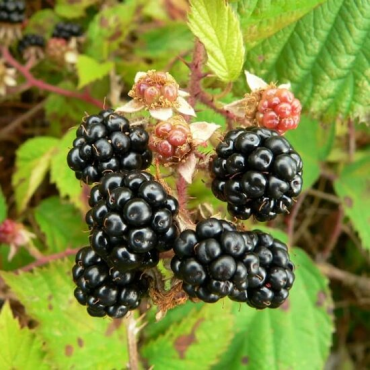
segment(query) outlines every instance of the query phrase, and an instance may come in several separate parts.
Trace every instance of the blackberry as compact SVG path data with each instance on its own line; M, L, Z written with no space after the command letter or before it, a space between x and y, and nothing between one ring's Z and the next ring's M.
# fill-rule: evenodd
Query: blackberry
M3 0L0 4L0 23L13 24L19 24L23 22L25 18L25 5L24 1Z
M113 110L103 110L97 115L91 115L84 119L82 124L78 127L72 149L68 153L67 160L69 167L75 172L76 178L90 184L99 181L105 172L115 172L124 169L132 170L135 169L145 169L151 164L152 158L152 153L148 148L149 134L141 127L130 127L128 120L124 117L114 113Z
M83 32L82 27L77 24L73 23L59 22L55 27L52 34L52 38L58 38L63 39L67 41L74 37L78 37L82 36Z
M101 259L91 247L84 247L76 254L75 263L72 270L73 279L77 286L74 291L74 296L81 305L87 306L87 311L91 316L98 317L103 317L107 315L113 318L121 318L125 316L127 312L138 307L142 298L147 294L149 286L147 279L140 271L134 273L130 272L123 273L109 267L105 261Z
M213 218L199 222L195 230L184 230L176 240L174 246L175 255L171 262L171 268L177 278L183 281L183 288L190 298L196 298L209 303L213 303L226 296L235 301L247 303L249 306L261 309L279 307L286 299L294 281L293 265L289 258L287 246L270 235L257 230L249 232L239 232L230 223Z
M160 252L170 250L178 234L177 225L175 219L179 209L177 200L168 194L160 183L156 182L151 174L143 171L123 171L104 175L100 184L95 185L91 190L89 204L92 208L85 217L90 229L91 246L110 266L121 271L130 271L152 267L158 264Z
M302 161L299 155L293 149L288 140L278 135L277 131L253 127L248 128L238 128L227 133L224 139L216 148L217 155L211 165L211 171L213 175L212 188L213 194L220 200L228 203L228 212L233 216L240 219L248 219L252 214L259 221L273 220L278 214L287 213L292 206L294 197L300 194L302 187Z
M26 34L19 42L17 48L19 54L24 54L25 50L31 47L35 47L44 48L45 44L45 40L42 35L32 34Z

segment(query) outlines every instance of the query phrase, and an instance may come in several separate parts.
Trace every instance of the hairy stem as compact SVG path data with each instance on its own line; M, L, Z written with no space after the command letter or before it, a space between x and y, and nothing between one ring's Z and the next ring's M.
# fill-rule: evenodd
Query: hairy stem
M138 370L139 368L139 361L137 345L136 332L136 321L134 317L134 314L131 312L126 319L126 332L128 345L129 361L129 369L132 370Z
M94 99L87 91L80 93L73 91L68 90L55 86L49 84L41 80L35 78L31 73L28 68L22 65L16 60L13 57L7 48L3 46L0 50L5 61L23 75L29 85L38 88L38 89L47 91L68 97L78 99L99 107L101 110L103 107L103 103L98 100Z
M25 272L33 270L34 268L42 266L51 262L57 260L64 258L68 256L76 254L78 252L80 248L76 248L74 249L67 249L64 251L54 254L42 257L31 263L16 270L14 271L17 273L21 272Z

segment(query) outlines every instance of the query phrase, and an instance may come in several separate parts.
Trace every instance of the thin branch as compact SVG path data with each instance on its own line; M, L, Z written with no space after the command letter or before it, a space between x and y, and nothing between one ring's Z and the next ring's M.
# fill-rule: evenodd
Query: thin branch
M34 268L42 266L51 262L57 260L76 254L79 250L81 248L76 248L74 249L67 249L64 251L54 254L46 256L43 257L33 262L14 271L16 273L23 272L27 272L33 270Z
M293 246L294 231L296 222L296 219L301 206L306 196L306 193L302 193L297 202L294 206L289 218L288 223L288 228L287 232L288 236L289 246Z
M38 112L42 110L45 104L45 100L40 102L13 121L12 123L5 127L0 131L0 137L8 135L11 132L38 113Z
M344 271L326 263L317 264L322 273L330 279L338 281L342 283L343 285L353 289L363 297L370 297L370 278L366 277L358 276L354 274Z
M82 93L79 93L61 88L60 87L51 85L41 80L36 79L26 67L22 65L16 60L13 57L7 48L4 45L0 50L5 61L14 68L25 77L26 80L30 85L39 89L65 96L78 99L94 105L102 109L104 104L98 100L94 98L86 91Z
M322 199L326 200L335 204L339 204L340 205L342 203L340 199L336 196L316 189L310 188L312 189L308 189L307 192L310 195L315 196Z
M187 194L187 184L184 178L179 174L178 173L178 178L176 184L179 205L181 210L185 211L187 208L188 195Z

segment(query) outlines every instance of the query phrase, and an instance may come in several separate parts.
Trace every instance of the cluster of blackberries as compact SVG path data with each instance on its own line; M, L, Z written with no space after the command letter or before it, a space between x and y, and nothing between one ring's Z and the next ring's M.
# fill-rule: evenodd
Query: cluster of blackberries
M91 230L91 245L97 254L106 260L110 266L121 271L128 271L153 267L157 265L159 260L159 252L171 249L178 234L176 223L174 219L178 212L178 201L168 194L160 183L154 180L152 175L143 171L131 171L107 174L102 178L101 183L92 187L89 205L93 208L86 214L86 221Z
M30 47L38 47L43 48L45 45L45 40L41 35L33 34L28 34L24 36L23 37L18 43L17 49L20 54L23 54L26 49Z
M107 315L113 318L120 318L126 315L127 312L138 307L143 296L147 294L149 285L147 279L142 275L140 271L132 272L120 272L119 270L110 268L104 260L95 253L91 247L83 247L76 255L75 264L72 270L73 278L77 286L74 291L75 297L80 304L87 306L87 311L91 316L98 317L103 317Z
M52 34L52 38L60 38L65 40L68 41L73 37L78 37L82 36L83 32L82 27L77 24L73 23L69 23L61 22L56 25Z
M176 277L183 280L183 288L190 297L199 299L205 302L212 303L226 296L234 301L246 303L250 306L258 309L279 307L287 298L291 287L294 281L293 264L289 258L287 246L270 235L257 230L249 232L236 231L235 227L226 221L210 218L197 224L196 230L186 230L182 232L176 241L174 247L175 256L171 262L171 267Z
M3 23L18 24L23 22L25 18L25 5L24 1L3 0L0 4L0 22Z
M138 126L134 127L130 127L129 121L121 115L115 114L113 110L103 110L97 115L92 115L85 118L77 130L76 134L76 138L73 143L73 148L69 151L67 159L69 167L76 172L76 178L90 184L99 181L105 172L116 172L123 169L130 170L136 169L141 170L150 166L152 159L152 153L148 148L149 135L144 128Z
M277 214L287 213L293 204L293 198L300 194L302 187L302 160L298 153L294 151L288 140L278 135L276 131L263 128L252 127L248 128L239 128L228 132L223 140L216 148L217 155L212 162L211 171L214 177L212 184L212 191L217 198L228 203L228 212L233 216L239 219L247 219L252 215L259 221L267 221L275 218Z

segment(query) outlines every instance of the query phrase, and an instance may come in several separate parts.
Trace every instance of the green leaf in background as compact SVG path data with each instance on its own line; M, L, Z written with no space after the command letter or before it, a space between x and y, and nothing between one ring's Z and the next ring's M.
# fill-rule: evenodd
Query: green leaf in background
M94 4L98 3L99 0L72 0L74 1L66 0L57 0L55 7L55 12L62 17L70 19L77 18L84 16L86 8Z
M141 47L137 50L135 54L142 57L155 59L164 58L168 61L169 56L179 56L182 52L193 49L193 38L191 33L186 25L178 22L171 22L162 27L156 27L140 35L140 41Z
M222 80L226 82L232 81L238 78L242 70L244 59L244 50L243 39L238 18L230 6L223 0L191 0L191 11L189 15L189 26L192 31L204 45L206 49L208 58L207 64L214 73Z
M69 248L74 248L81 247L88 244L88 235L83 231L87 231L87 227L82 218L81 213L74 208L71 204L61 202L60 198L56 197L51 197L42 201L35 210L35 218L41 230L45 235L48 249L48 252L59 252ZM55 220L57 214L57 222Z
M234 5L240 17L240 22L246 45L248 49L264 39L272 35L292 23L295 22L314 8L327 0L303 0L299 1L281 0L240 0Z
M369 112L370 90L370 76L368 72L370 43L370 18L365 16L370 14L370 2L359 0L329 0L320 5L297 22L283 29L248 52L245 68L260 76L266 81L291 82L293 90L301 100L304 110L313 112L329 121L339 116L343 119L350 117L364 120Z
M46 38L50 37L53 31L54 27L58 22L60 20L53 10L49 9L45 9L37 12L32 15L31 18L27 19L26 33L33 33L37 34L42 35Z
M166 332L144 346L142 350L142 355L148 359L149 364L159 370L175 369L179 370L184 369L202 370L208 368L217 361L220 356L227 348L232 337L234 329L233 320L230 310L231 306L223 308L222 304L215 304L213 305L205 305L199 310L193 308L180 322L174 323L167 328Z
M286 137L290 142L295 150L299 153L303 161L303 189L309 189L316 181L320 174L320 161L323 161L329 153L333 142L335 129L334 124L322 126L317 120L311 119L305 116L302 116L301 121L297 129L293 130L287 132Z
M349 217L360 236L364 248L370 251L370 230L369 226L370 220L370 189L369 184L370 162L370 155L360 160L345 166L339 177L334 183L335 191L341 199L345 214Z
M75 173L67 166L67 155L69 150L72 146L72 143L76 136L75 130L71 129L60 141L57 146L51 162L51 181L56 184L59 192L62 197L68 197L73 204L83 212L86 212L88 208L87 201L87 195L90 188L86 185L81 185L75 176Z
M16 169L12 179L12 183L15 193L15 198L18 212L20 213L24 210L32 196L43 180L49 168L51 159L54 153L58 140L50 137L39 137L37 138L29 139L17 150L16 165Z
M51 123L50 134L60 137L66 129L80 124L85 112L89 114L93 114L97 111L97 107L80 100L52 93L47 96L45 105L46 119ZM58 86L67 90L76 90L76 86L73 83L66 81L58 85Z
M0 186L0 223L1 223L6 219L7 213L7 207L6 200L5 198L2 190Z
M16 318L14 318L8 301L3 306L0 313L0 349L0 368L5 370L8 369L19 369L23 370L48 369L44 361L45 354L42 349L42 342L30 329L26 328L21 329L20 324Z
M235 322L234 326L235 336L221 360L213 369L242 369L246 367L251 370L292 369L307 370L316 370L323 369L331 346L333 327L331 295L327 285L327 281L303 250L296 248L291 252L296 268L296 279L288 300L283 306L278 309L255 310L247 306L225 301L225 309L232 305Z
M79 55L77 62L77 70L79 79L79 83L78 88L80 89L83 87L108 75L114 66L112 62L99 63L95 60L85 55Z
M32 273L23 273L19 275L2 272L0 274L15 293L26 308L27 314L38 321L38 325L35 331L45 344L48 362L56 369L120 369L125 368L128 361L128 355L126 349L126 333L123 325L119 326L114 320L93 318L88 315L85 307L78 304L73 295L74 285L72 279L71 270L73 265L70 259L53 263Z
M90 23L86 35L87 36L88 48L86 52L88 55L96 60L105 62L111 51L118 49L119 45L126 37L134 25L133 19L135 15L136 8L140 5L140 1L134 0L129 0L124 3L111 7L107 7L100 11Z

